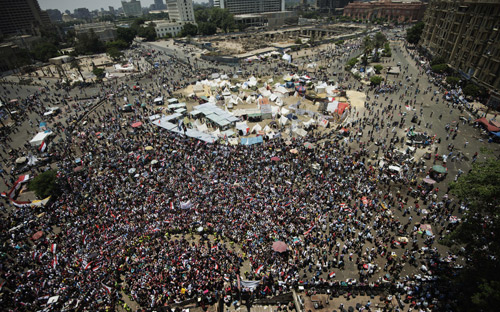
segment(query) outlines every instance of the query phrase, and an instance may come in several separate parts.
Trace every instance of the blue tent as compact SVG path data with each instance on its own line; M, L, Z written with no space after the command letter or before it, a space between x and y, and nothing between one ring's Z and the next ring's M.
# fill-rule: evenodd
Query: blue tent
M256 136L258 137L242 138L241 139L241 144L244 145L251 145L256 144L263 143L263 137L261 136Z

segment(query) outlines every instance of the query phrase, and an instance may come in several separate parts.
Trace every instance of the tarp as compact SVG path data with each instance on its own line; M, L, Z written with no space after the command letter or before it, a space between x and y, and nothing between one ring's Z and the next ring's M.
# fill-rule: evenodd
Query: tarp
M483 117L484 118L477 119L474 121L483 124L487 129L490 132L496 132L500 131L500 128L494 125L487 119Z
M33 146L37 146L41 145L42 141L43 143L47 137L53 134L52 131L48 130L49 131L41 132L37 133L30 142L30 145Z
M256 144L263 143L263 138L262 136L258 136L258 137L245 138L241 138L241 144L244 145L251 145Z
M260 282L261 281L253 281L245 280L241 280L241 286L244 288L252 289L252 290L257 288Z

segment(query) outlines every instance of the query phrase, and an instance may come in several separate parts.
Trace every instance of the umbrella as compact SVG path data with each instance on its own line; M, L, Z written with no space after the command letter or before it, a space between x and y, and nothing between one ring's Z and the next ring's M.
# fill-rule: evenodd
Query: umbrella
M137 128L141 126L142 126L142 122L136 122L131 125L133 128Z
M204 229L203 226L201 226L197 228L197 232L203 232Z
M158 160L155 159L151 161L152 166L153 165L158 163Z
M290 153L294 154L298 154L298 150L296 149L292 149L291 148Z
M136 168L130 168L128 171L128 173L132 174L132 173L136 172Z
M153 150L153 147L152 146L148 146L144 149L147 151Z
M78 166L74 168L73 171L74 172L78 172L82 170L83 170L83 166Z
M286 143L285 144L288 146L292 144L292 142L288 140L284 142Z
M280 159L280 158L275 156L270 158L272 159L270 160L275 161L279 161Z
M287 244L282 241L275 241L272 246L272 249L277 252L281 253L287 251L288 247Z
M305 147L308 149L312 149L314 148L314 144L313 144L309 142L305 142L304 144L304 148Z
M428 178L424 178L423 181L424 182L428 184L435 184L436 182L435 180Z
M43 235L43 231L40 231L36 232L34 235L33 233L32 239L35 240L36 240L42 237Z
M363 269L368 269L368 265L367 264L363 264Z
M446 173L447 169L440 165L435 165L431 168L435 171L439 173Z
M21 164L25 162L26 162L27 158L25 157L21 157L17 158L15 162L17 163L15 164Z

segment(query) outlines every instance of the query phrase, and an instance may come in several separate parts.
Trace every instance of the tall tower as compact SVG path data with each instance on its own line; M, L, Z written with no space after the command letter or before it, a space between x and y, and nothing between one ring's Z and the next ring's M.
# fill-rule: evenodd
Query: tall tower
M0 34L5 36L12 35L28 34L35 35L39 34L39 29L46 25L50 25L50 20L46 12L41 10L37 0L16 0L14 1L0 0Z

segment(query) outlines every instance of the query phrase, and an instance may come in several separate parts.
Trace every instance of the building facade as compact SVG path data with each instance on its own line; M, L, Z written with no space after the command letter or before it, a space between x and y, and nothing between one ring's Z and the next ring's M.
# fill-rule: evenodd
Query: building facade
M142 16L142 11L141 2L136 0L131 0L130 2L122 1L122 8L125 15L125 16L129 17Z
M349 0L316 0L316 9L320 11L321 12L328 13L332 13L336 11L336 9L340 9L345 7L349 2Z
M166 36L169 35L173 37L177 36L181 31L183 28L184 24L182 23L173 22L165 21L155 21L155 30L158 37L161 38Z
M420 42L421 46L433 56L441 56L448 60L448 64L465 78L473 80L489 89L500 91L500 0L431 0L424 18L425 27Z
M235 14L248 14L261 13L276 12L285 11L285 0L214 0L214 7L219 7L223 9L227 9L230 13Z
M352 2L345 6L343 15L354 19L367 20L371 20L376 18L385 19L388 21L407 22L415 22L420 20L423 18L427 4L422 2L413 0L405 1L400 1L382 0L384 1L360 2Z
M100 40L104 42L108 42L116 40L117 34L117 29L115 25L109 22L102 22L100 23L92 23L77 25L74 26L75 34L78 36L85 33L86 34L90 33L91 30L98 36Z
M171 22L195 23L194 12L192 0L167 0L166 2L169 14L169 18Z
M41 10L37 1L38 0L18 0L12 1L4 0L0 0L1 9L0 10L0 35L6 36L27 34L34 35L39 35L40 31L40 28L51 24L49 16L46 12Z

